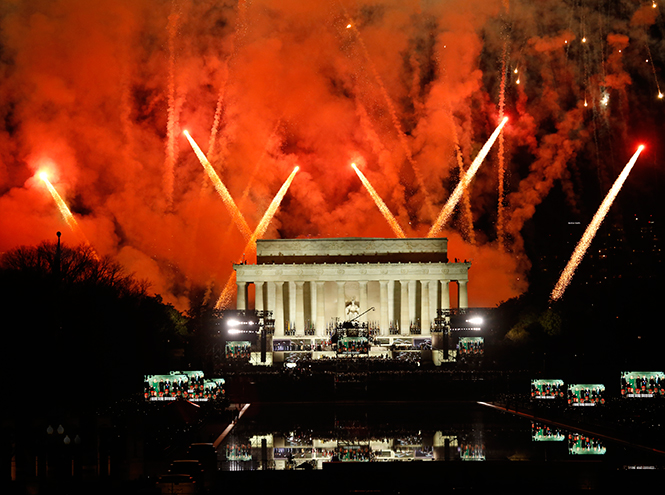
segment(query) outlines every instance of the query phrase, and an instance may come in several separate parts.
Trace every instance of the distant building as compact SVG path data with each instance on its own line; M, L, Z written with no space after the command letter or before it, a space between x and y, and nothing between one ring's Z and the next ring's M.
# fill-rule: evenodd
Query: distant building
M365 323L379 336L429 336L438 309L450 309L450 282L456 283L458 298L456 307L468 308L468 273L471 263L466 261L449 262L447 255L447 238L390 239L378 238L337 238L324 239L257 240L257 265L235 264L237 283L237 309L249 309L248 286L254 285L254 310L272 310L275 322L275 339L286 336L309 336L313 339L327 337L331 328L339 322L359 317L357 321Z

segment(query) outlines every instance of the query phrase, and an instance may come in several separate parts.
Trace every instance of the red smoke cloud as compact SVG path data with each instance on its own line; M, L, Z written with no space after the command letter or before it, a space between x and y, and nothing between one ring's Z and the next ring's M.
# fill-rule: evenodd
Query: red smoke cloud
M198 141L253 229L295 164L301 167L265 237L394 236L349 164L356 161L409 236L424 236L457 182L456 141L467 168L498 122L498 96L502 53L507 53L506 113L514 114L506 131L506 228L512 240L507 253L497 250L494 223L497 206L496 151L485 161L469 191L468 214L448 226L449 247L457 258L472 259L471 305L491 306L520 293L526 286L521 229L556 183L562 182L572 212L577 210L578 185L580 154L590 155L590 126L613 125L611 110L600 106L601 89L626 93L631 80L616 51L634 38L646 40L644 26L654 22L644 8L629 21L559 2L441 1L304 2L300 1L205 2L128 0L91 2L80 0L18 0L0 9L1 56L0 65L0 252L22 244L36 244L62 230L64 242L75 242L36 174L48 159L52 182L68 204L98 253L115 257L138 276L148 278L154 290L184 310L190 289L211 284L219 292L242 253L244 241L181 132L185 128ZM475 232L476 246L455 232L468 227L468 218L484 226ZM594 44L580 46L583 32ZM594 110L582 107L585 94Z

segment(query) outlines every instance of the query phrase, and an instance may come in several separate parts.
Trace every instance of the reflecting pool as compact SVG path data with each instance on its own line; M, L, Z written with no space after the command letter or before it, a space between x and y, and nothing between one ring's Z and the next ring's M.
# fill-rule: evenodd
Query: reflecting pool
M334 404L274 404L252 405L218 450L220 469L224 471L263 470L321 470L331 463L379 463L388 461L497 463L512 462L532 463L539 466L543 464L600 463L607 468L616 470L645 469L662 470L665 465L665 457L615 440L608 436L599 436L504 412L476 402L408 403L391 402L375 404L338 403Z

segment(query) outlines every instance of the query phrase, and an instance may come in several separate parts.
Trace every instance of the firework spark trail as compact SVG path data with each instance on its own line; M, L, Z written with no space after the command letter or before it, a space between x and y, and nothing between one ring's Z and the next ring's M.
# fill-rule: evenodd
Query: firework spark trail
M121 86L121 92L120 97L121 101L120 106L119 115L122 127L123 139L125 148L129 153L133 152L135 142L133 128L133 121L131 117L132 107L132 92L130 72L128 67L126 64L122 71L120 86Z
M238 5L238 20L235 27L234 37L232 41L231 52L224 65L225 70L224 79L219 91L209 141L208 150L207 154L213 159L214 157L216 140L220 125L222 113L224 108L224 101L226 94L227 83L231 64L237 53L237 47L241 42L247 29L247 16L248 2L245 0L239 0Z
M379 157L390 153L386 148L375 130L366 109L360 100L356 100L356 113L358 117L361 128L365 134L365 138L369 143L374 154ZM400 213L406 214L406 197L403 188L400 183L392 192L392 202Z
M230 309L233 298L233 292L234 286L236 282L236 272L237 271L233 270L226 283L222 292L215 305L215 309Z
M226 79L223 83L219 93L215 111L209 140L208 151L208 155L212 156L212 153L215 151L214 148L221 118L222 111L226 85Z
M234 221L245 239L251 238L252 234L250 229L244 217L235 203L228 190L215 171L208 160L186 129L184 133L211 181L231 214Z
M277 134L282 121L280 117L276 122L271 133L266 142L262 152L260 156L255 163L250 177L239 201L240 204L243 205L248 196L253 184L256 177L258 173L261 168L260 165L266 155L267 155L269 147L274 138Z
M499 250L503 251L505 242L504 221L504 177L505 173L504 143L504 136L502 131L499 136L498 151L498 156L499 160L498 167L498 198L497 221L497 234ZM507 64L506 62L507 56L507 42L504 43L502 62L502 76L500 85L499 104L499 117L502 121L504 117L505 101L505 92Z
M587 89L589 86L589 67L590 61L589 44L587 44L586 9L581 2L580 7L580 19L582 36L581 41L583 46L582 55L582 60L584 68L583 74L584 96L584 106L588 107L587 96Z
M472 245L476 245L476 240L473 221L473 213L472 215L470 196L467 189L465 190L462 199L462 206L463 216L466 223L465 228L465 232L469 243ZM459 170L459 174L461 177L465 173L463 156L456 131L453 131L455 139L455 151Z
M468 193L466 190L462 197L462 216L465 223L463 229L468 241L471 245L475 245L476 242L470 198ZM446 101L444 105L449 119L455 148L455 153L458 169L459 177L462 177L465 173L464 160L457 130L457 126L448 101Z
M392 121L397 133L399 140L407 159L411 165L418 184L423 193L425 203L431 217L434 217L434 209L420 169L414 159L410 150L408 141L397 116L396 110L391 98L386 89L382 79L371 57L362 37L360 32L352 21L346 10L342 7L349 23L346 27L353 30L365 57L383 96L390 113Z
M487 141L483 146L467 171L461 179L447 202L442 209L438 217L428 233L427 238L435 237L441 230L450 217L462 194L469 184L471 180L475 175L479 167L491 148L509 118L505 116L502 121Z
M276 123L271 134L268 139L261 155L255 164L250 178L246 185L242 195L238 201L239 206L243 206L249 194L252 185L260 168L260 164L267 153L270 142L276 134L281 124L281 117ZM219 307L228 307L231 301L229 290L235 282L235 272L234 272L231 279L226 284L223 292L224 296L224 302L219 305ZM233 224L229 224L223 238L227 238L230 234ZM252 254L250 249L250 259Z
M164 180L164 187L167 200L167 206L169 210L172 206L173 202L174 178L174 170L178 152L176 137L178 122L178 117L175 84L175 40L177 32L177 25L179 16L175 13L176 5L174 0L172 3L172 12L168 20L168 46L169 50L168 81L168 112L167 127L166 158Z
M282 200L289 188L295 176L300 169L297 165L283 184L266 211L254 232L248 242L248 247L251 248L258 238L262 237L267 229L270 222L274 216Z
M268 139L261 155L255 164L251 175L240 198L239 197L238 204L240 206L244 206L257 174L260 169L260 165L267 152L269 144L276 133L281 123L281 119L277 121L277 122L272 133ZM228 237L232 228L232 225L229 225L224 237Z
M653 58L651 55L650 49L647 43L645 43L647 50L648 55L654 77L655 83L657 87L658 92L657 96L660 100L664 97L663 93L661 91L656 72L654 63L653 62Z
M550 296L550 303L553 303L562 297L565 290L569 284L579 264L583 258L595 235L603 220L640 154L645 146L640 145L606 196L577 245L568 263L562 273L557 283Z
M289 188L296 174L300 170L297 165L283 184L269 206L255 230L248 241L243 250L243 258L248 252L251 257L256 250L256 240L264 235L270 222L274 216L282 200ZM233 270L215 306L216 309L229 308L232 300L233 290L236 279L236 272Z
M91 248L94 258L100 260L96 252L95 252L87 238L76 221L67 205L49 180L45 172L39 173L39 178L44 182L53 198L62 216L70 228L79 239L83 243Z
M406 237L403 231L397 221L376 191L368 180L357 167L355 163L350 164L357 174L384 217L398 238L404 238Z
M470 197L467 189L462 196L462 209L463 217L466 223L464 227L468 242L472 245L476 245L476 240L473 221L473 216L471 206ZM449 104L447 101L445 105L450 123L455 149L456 158L459 171L459 177L463 176L465 172L464 164L464 160L457 131L457 127Z

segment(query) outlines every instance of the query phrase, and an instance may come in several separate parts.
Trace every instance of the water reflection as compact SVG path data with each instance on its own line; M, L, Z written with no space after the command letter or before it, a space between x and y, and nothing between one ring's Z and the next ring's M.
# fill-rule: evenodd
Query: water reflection
M566 436L561 429L555 428L548 425L536 422L532 422L532 440L536 442L545 441L558 441L562 442L566 440Z
M377 406L285 406L257 407L245 423L241 422L229 437L220 457L222 470L321 470L326 463L377 463L389 461L527 461L542 462L583 460L587 456L606 457L608 441L573 431L486 408L474 403L456 403L419 408L396 404ZM613 461L629 466L635 458L643 459L643 454L634 452L625 446L615 445Z
M602 455L606 453L606 449L599 439L577 433L569 433L568 436L569 453L572 455Z

